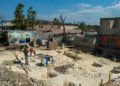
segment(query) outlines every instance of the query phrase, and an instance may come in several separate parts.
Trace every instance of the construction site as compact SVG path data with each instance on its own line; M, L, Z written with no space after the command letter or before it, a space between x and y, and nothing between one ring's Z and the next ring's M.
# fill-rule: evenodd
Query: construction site
M2 49L0 53L1 58L0 59L1 70L0 71L0 78L1 76L0 82L1 86L7 86L8 83L9 85L10 86L34 86L119 86L119 81L120 83L118 76L120 75L120 67L119 63L114 62L99 56L94 56L89 53L84 53L80 51L76 54L76 53L74 50L66 48L62 49L50 50L43 50L39 48L36 48L37 55L34 57L30 57L29 60L29 64L28 66L24 65L24 56L22 52L18 50L4 50L1 48ZM43 55L49 55L53 57L54 61L53 63L49 63L48 67L41 63L43 63L41 59ZM102 84L110 82L110 80L114 79L118 77L117 81L118 79L117 85L100 85ZM30 82L22 81L19 78L23 77L22 76ZM40 84L34 84L37 79L39 83L40 81ZM10 74L12 71L16 74L18 73L18 75ZM7 80L9 81L3 81L3 79ZM18 79L18 81L16 81L16 79L17 77ZM10 71L8 72L8 74L6 70ZM20 72L21 76L19 74ZM4 70L2 69L5 68ZM15 77L15 82L14 80ZM33 83L32 81L33 78ZM20 63L19 61L20 59ZM4 74L5 72L5 76Z
M24 43L20 41L21 40L19 36L19 31L17 32L9 31L8 35L10 35L8 39L10 44L7 46L1 46L0 49L0 63L1 67L0 68L0 82L1 86L120 86L120 74L119 53L119 42L117 37L118 37L119 33L115 33L116 31L111 32L113 31L112 30L119 30L117 29L109 29L112 31L107 32L107 28L105 27L115 28L119 28L114 26L119 23L119 18L102 18L101 21L101 27L99 33L96 37L100 40L91 40L94 38L88 38L87 36L79 37L79 36L73 40L75 41L74 46L69 47L66 41L66 46L63 42L61 45L58 45L58 42L52 41L46 41L46 43L42 42L41 45L33 44ZM24 46L28 46L25 49L28 48L30 51L26 54L28 54L27 60L24 52ZM18 37L19 39L20 43L18 45L18 40L12 42L12 40ZM34 39L34 35L32 34L29 40L32 40L32 36ZM24 40L29 39L25 37L23 33ZM107 27L107 22L111 22L109 23ZM117 34L115 35L110 35L112 34ZM24 33L28 34L28 32ZM17 34L18 36L16 36L16 32ZM31 50L32 48L32 52L31 54ZM29 33L30 34L33 32ZM95 41L96 43L93 42ZM32 46L34 47L29 47Z
M85 15L85 19L87 23L83 22L72 23L67 21L67 16L60 15L52 20L47 20L37 19L38 16L36 10L34 10L32 6L28 8L27 12L23 10L25 4L19 3L15 10L13 20L9 21L5 21L4 18L1 22L2 17L0 15L0 86L120 86L120 29L120 17L109 17L100 16L98 25L91 25L93 19L89 17L88 18L92 19L89 25L88 23L89 19L86 18L87 15ZM88 12L88 7L92 8L92 6L87 4L82 3L78 5L80 6L84 12ZM103 7L102 6L94 7L94 9L95 10ZM68 10L61 10L59 11L64 13ZM111 9L111 7L105 7L104 9ZM119 6L117 5L113 5L112 8ZM69 15L74 14L72 11ZM79 19L76 17L77 21ZM70 20L72 17L70 16ZM37 8L39 11L38 7Z

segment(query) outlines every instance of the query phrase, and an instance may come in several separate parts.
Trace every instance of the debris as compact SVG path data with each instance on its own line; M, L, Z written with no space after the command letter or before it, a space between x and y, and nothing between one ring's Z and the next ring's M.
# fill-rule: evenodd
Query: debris
M74 64L67 64L65 65L59 66L54 68L56 71L61 73L64 74L66 73L68 68L73 68L74 66Z
M48 76L51 78L58 76L58 74L54 72L48 72Z
M71 58L77 60L75 59L80 59L76 53L72 53L72 52L65 51L64 54L65 55Z
M97 67L102 67L102 65L98 63L94 62L92 65L92 66Z
M116 74L120 73L120 66L116 67L115 66L111 72Z
M15 56L16 58L20 62L20 64L23 69L28 74L28 70L30 71L30 69L29 68L26 69L25 66L22 63L18 57L18 55L15 53ZM27 70L28 69L28 70Z
M16 73L7 69L8 68L0 67L0 86L47 86L44 81L40 81L30 78L25 75L20 73Z
M36 49L37 53L37 55L35 59L35 62L30 62L31 58L29 58L30 63L29 66L26 66L24 64L24 60L20 59L23 58L24 58L24 54L20 51L7 50L0 52L0 57L1 55L0 62L1 63L3 62L1 61L7 60L9 61L14 60L14 63L16 64L13 65L11 70L14 71L21 73L23 73L23 74L19 76L25 75L27 74L24 71L22 66L21 66L19 61L15 58L14 53L15 51L17 55L21 62L23 62L23 66L28 70L30 69L32 71L27 75L33 78L26 77L30 83L30 85L35 83L35 85L36 86L43 86L41 85L36 85L37 81L38 83L41 82L36 80L44 80L46 85L46 82L52 84L52 86L63 86L63 84L65 80L69 83L70 82L76 84L77 84L77 86L81 83L82 86L96 86L100 85L100 80L103 79L102 86L108 81L108 78L110 82L112 77L116 77L120 75L120 74L113 74L111 78L110 77L108 77L108 74L113 68L115 65L116 67L120 66L119 63L113 62L109 60L104 58L91 55L88 53L86 53L86 54L82 52L77 55L80 57L77 57L82 59L80 60L77 59L75 62L74 58L63 55L64 51L68 52L68 53L72 53L74 55L78 53L74 51L73 50L72 48L69 52L68 49L68 48L63 49L65 50L60 50L59 49L60 53L57 53L56 50L44 50ZM43 65L41 59L43 59L45 55L49 55L53 57L54 59L54 65L50 64L49 64L47 68ZM68 84L64 86L67 86L72 84ZM8 65L4 67L9 67L9 65ZM14 86L12 85L7 85L10 86ZM18 86L20 85L15 85ZM30 67L28 68L26 67ZM18 77L17 75L16 77ZM1 84L0 86L2 86ZM6 86L5 84L4 86ZM26 86L25 84L24 86ZM48 86L50 86L49 84Z
M102 86L120 86L120 77L113 79L107 83L106 83Z
M103 79L101 79L101 82L99 86L103 86Z
M65 81L63 85L64 86L78 86L72 82L68 81Z

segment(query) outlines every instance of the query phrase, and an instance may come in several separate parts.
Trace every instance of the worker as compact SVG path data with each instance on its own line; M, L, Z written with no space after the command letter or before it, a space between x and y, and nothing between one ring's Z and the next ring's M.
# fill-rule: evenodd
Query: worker
M49 47L49 41L47 39L46 44L46 49L50 48Z
M28 51L29 53L28 48L29 47L25 46L23 47L23 51L25 58L25 65L29 65L28 58Z
M46 69L48 66L48 61L50 61L50 57L47 55L46 54L45 59Z
M35 57L36 56L36 52L34 48L32 47L30 47L29 52L30 50L30 55L31 57L33 53Z

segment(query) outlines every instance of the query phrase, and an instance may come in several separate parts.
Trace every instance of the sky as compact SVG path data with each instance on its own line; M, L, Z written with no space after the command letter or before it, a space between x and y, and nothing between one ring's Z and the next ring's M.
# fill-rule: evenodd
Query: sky
M10 20L14 19L14 13L15 9L18 4L19 3L23 3L25 5L24 12L25 13L26 13L28 8L31 6L37 11L37 18L41 19L52 20L55 18L58 18L61 14L65 16L66 16L66 22L84 22L88 24L93 24L93 25L97 24L99 25L100 18L113 17L120 17L120 0L0 0L0 15L2 15L3 16L5 20Z

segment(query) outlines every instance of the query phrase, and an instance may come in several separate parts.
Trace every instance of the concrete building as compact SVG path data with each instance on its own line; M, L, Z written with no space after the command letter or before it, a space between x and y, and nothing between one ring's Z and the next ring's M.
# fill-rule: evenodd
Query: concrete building
M10 44L8 45L15 44L26 44L32 41L35 41L37 39L38 35L35 31L24 31L12 30L8 30L3 32L2 33L2 39L0 40L2 40L4 44Z
M100 44L105 47L109 47L113 49L114 48L120 49L120 18L119 17L117 18L102 18L100 22L100 34L99 32L100 38Z
M116 18L101 18L100 23L100 34L102 34L105 35L103 34L108 35L114 35L114 34L116 35L120 35L120 17Z

